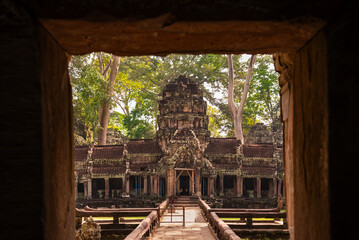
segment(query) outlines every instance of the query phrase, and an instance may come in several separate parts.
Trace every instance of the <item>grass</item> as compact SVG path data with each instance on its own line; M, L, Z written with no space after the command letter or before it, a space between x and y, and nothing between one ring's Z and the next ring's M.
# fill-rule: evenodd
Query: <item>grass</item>
M220 218L221 220L226 221L226 220L229 221L238 221L241 219L239 218ZM274 220L274 218L253 218L253 221L270 220ZM285 211L287 210L283 209L279 212L287 212ZM281 218L280 221L283 221L283 218Z
M113 220L113 217L93 217L93 218L95 221L108 220ZM141 220L146 218L147 217L143 217L139 216L140 217L124 217L125 220L137 220L137 219Z

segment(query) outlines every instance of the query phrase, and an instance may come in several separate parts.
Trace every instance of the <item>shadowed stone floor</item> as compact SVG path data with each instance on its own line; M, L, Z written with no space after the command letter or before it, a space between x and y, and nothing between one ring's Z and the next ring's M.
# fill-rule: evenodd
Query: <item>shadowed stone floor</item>
M171 221L171 214L167 212L163 217L161 222L161 226L155 230L153 235L150 239L156 240L187 239L194 239L199 240L203 239L210 240L214 240L216 239L209 228L208 223L204 220L198 207L191 207L185 209L185 217L186 223L184 227L182 223L183 216L178 216L183 214L182 208L177 208L175 213L172 214L172 221L180 223L167 223Z

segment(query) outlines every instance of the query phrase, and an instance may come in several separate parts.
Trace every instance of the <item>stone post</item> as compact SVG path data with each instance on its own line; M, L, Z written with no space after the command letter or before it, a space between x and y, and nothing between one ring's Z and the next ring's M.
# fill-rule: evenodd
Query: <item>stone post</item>
M108 177L104 179L105 181L105 199L108 199L109 198L110 186L109 182L109 178Z
M214 197L215 193L215 185L214 187L215 178L214 176L210 176L209 179L209 195L210 197Z
M150 193L151 195L154 194L154 176L152 175L150 175Z
M195 192L197 196L201 196L201 183L200 179L201 179L200 169L196 169L195 172Z
M154 176L154 185L153 183L154 187L154 194L157 195L159 194L158 187L158 176Z
M168 170L167 168L167 182L166 186L167 190L167 196L171 196L174 195L174 189L175 187L173 183L175 181L173 180L175 176L174 175L174 170L173 168L169 168Z
M224 175L219 175L220 179L220 183L219 181L220 187L220 196L223 196L224 194Z
M92 178L88 178L87 181L88 190L87 193L87 199L92 199Z
M79 199L78 198L78 183L77 178L76 176L75 183L75 200Z
M88 195L88 185L87 181L84 181L84 199L87 199Z
M192 195L196 194L195 193L195 184L194 173L194 169L192 172L192 177L191 181L192 187Z
M143 190L144 188L143 193L145 195L147 195L148 189L147 190L148 182L148 177L146 174L144 177L143 188L144 186Z
M276 178L273 178L273 197L275 198L277 195L277 191L278 187L277 180Z
M261 198L261 178L257 178L257 198Z
M242 197L243 193L243 180L242 176L238 175L237 176L236 191L237 197Z
M128 197L130 196L130 175L126 175L125 178L125 196Z

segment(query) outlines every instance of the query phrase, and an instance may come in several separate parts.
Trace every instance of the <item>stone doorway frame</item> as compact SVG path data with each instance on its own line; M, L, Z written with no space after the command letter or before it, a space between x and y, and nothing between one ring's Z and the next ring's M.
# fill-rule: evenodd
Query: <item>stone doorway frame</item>
M174 185L174 190L175 196L177 193L177 182L181 175L186 171L189 176L190 180L192 181L191 184L190 189L192 190L189 193L189 195L194 195L195 193L195 189L194 184L195 184L194 180L195 178L194 173L194 169L192 168L175 168L174 175L174 180L175 178ZM177 175L177 171L182 171L178 174L180 175Z

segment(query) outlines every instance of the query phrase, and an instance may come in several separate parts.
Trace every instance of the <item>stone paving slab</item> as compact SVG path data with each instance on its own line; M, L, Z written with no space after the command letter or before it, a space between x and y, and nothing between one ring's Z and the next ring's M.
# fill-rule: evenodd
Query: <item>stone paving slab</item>
M207 240L216 240L209 228L208 223L204 220L198 207L193 207L189 208L186 208L185 215L186 223L184 227L182 223L162 223L161 221L161 226L155 230L153 235L150 239L157 240L173 240L177 239L182 240L189 240L193 239L200 240L204 239ZM182 209L173 214L173 221L182 221L182 217L177 215L182 215ZM170 213L166 213L161 220L166 222L170 221Z

